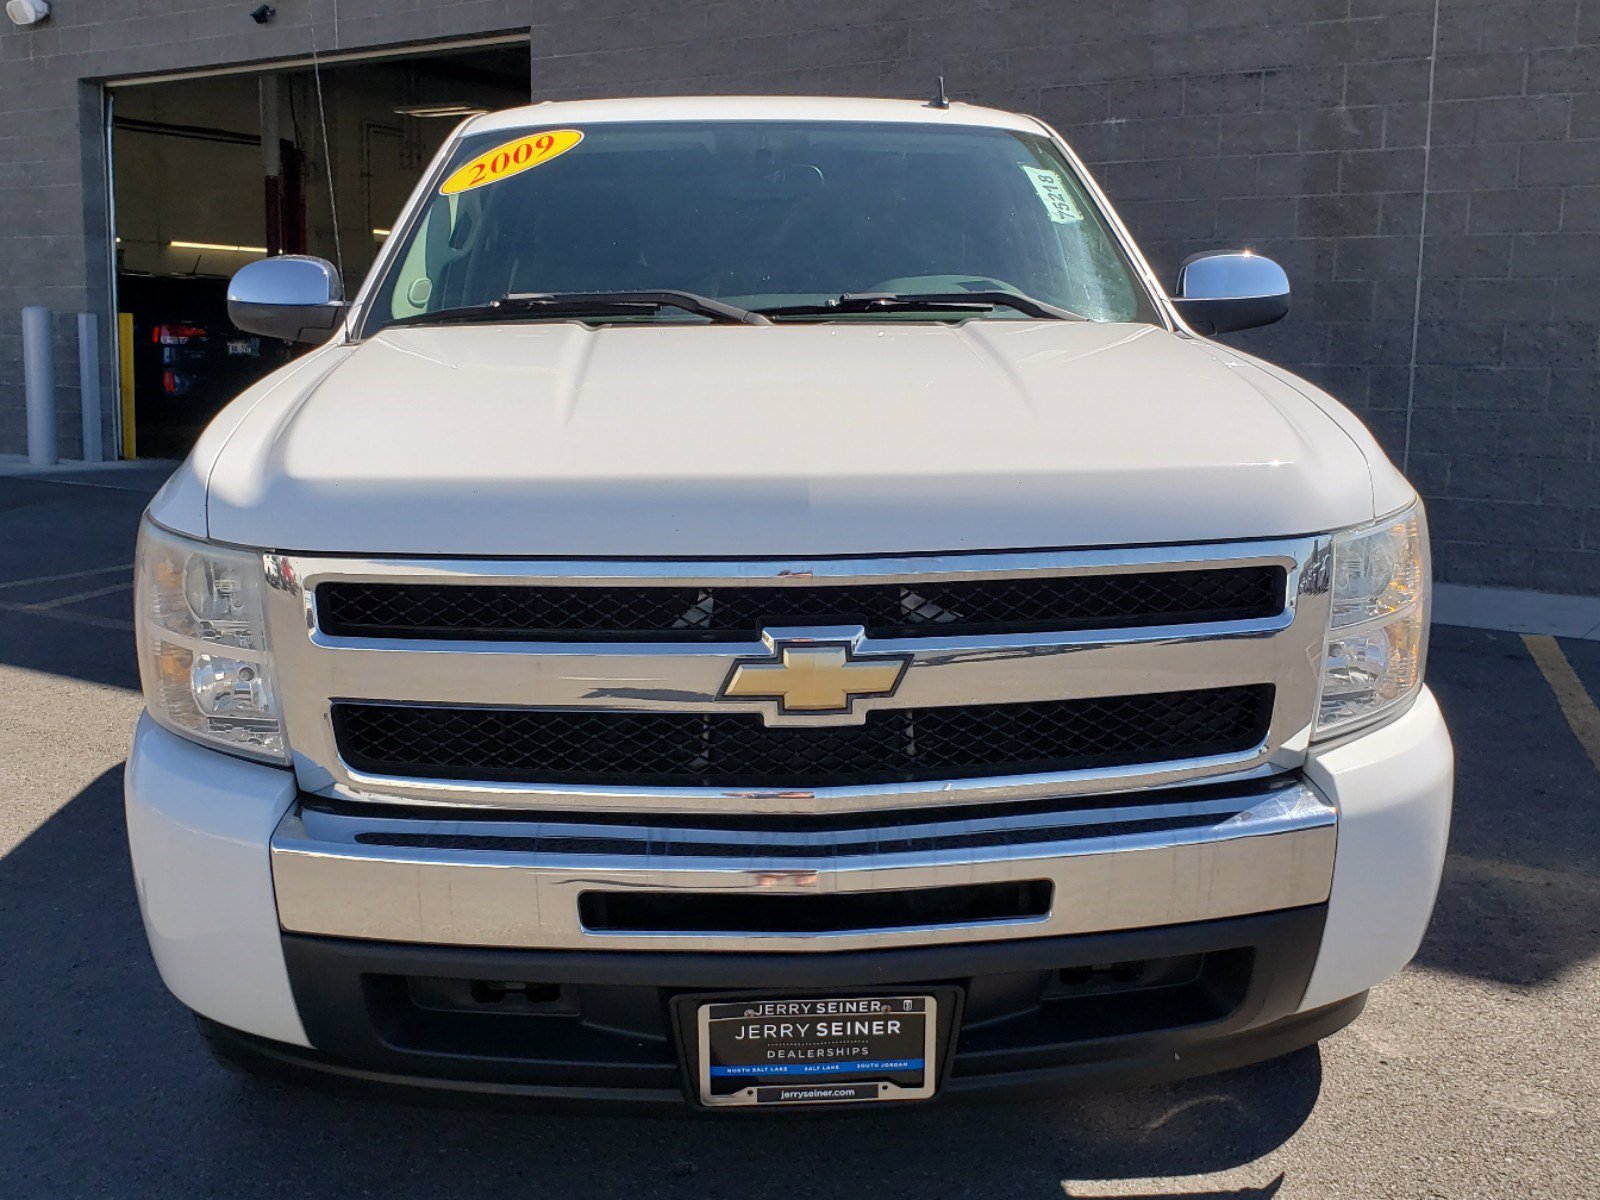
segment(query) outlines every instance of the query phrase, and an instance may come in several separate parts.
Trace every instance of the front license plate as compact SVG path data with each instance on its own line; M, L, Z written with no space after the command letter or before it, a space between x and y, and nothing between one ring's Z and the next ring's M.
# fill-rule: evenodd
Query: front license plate
M800 1104L923 1099L934 1093L937 1024L935 998L927 995L781 1000L767 999L701 1004L698 1010L698 1071L701 1100L711 1106Z

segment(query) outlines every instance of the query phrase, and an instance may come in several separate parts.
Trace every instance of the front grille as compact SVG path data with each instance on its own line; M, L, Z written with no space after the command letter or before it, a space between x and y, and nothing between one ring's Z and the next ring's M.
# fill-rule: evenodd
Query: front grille
M1268 617L1284 611L1287 573L1281 566L1250 566L1094 575L877 584L746 586L545 586L541 585L329 582L315 589L321 631L335 636L475 640L756 640L764 627L814 624L859 624L878 637L1138 627Z
M651 713L418 706L342 702L332 706L339 751L349 767L368 774L532 783L789 788L795 789L1055 772L1199 757L1250 750L1265 738L1272 713L1273 687L1264 685L1058 701L875 711L862 726L765 727L759 715L744 713Z

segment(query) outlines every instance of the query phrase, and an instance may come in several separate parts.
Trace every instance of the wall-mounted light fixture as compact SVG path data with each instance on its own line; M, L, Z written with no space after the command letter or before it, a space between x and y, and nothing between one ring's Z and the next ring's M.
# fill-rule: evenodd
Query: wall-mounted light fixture
M9 19L18 26L28 26L36 24L46 19L50 12L49 0L7 0L5 10Z

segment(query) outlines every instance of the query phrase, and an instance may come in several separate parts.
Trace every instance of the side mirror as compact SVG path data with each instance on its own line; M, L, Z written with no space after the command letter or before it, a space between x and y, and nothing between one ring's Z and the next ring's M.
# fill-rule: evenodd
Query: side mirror
M248 264L233 275L228 287L227 304L230 321L241 330L284 340L317 344L327 341L342 322L348 307L344 301L342 284L336 268L324 259L308 256L277 256Z
M1290 309L1290 285L1285 271L1274 260L1247 252L1209 252L1192 256L1179 269L1173 302L1178 312L1197 333L1212 335L1268 325L1282 319Z

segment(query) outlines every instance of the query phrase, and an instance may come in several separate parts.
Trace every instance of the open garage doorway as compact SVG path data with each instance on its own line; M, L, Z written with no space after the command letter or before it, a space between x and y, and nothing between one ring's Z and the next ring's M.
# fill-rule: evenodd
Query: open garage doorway
M529 101L530 52L524 43L322 63L320 77L309 67L118 85L112 88L111 142L123 457L182 457L209 420L245 387L306 348L237 331L226 319L226 282L242 265L271 253L309 253L340 264L348 294L357 289L413 186L444 138L465 115Z

